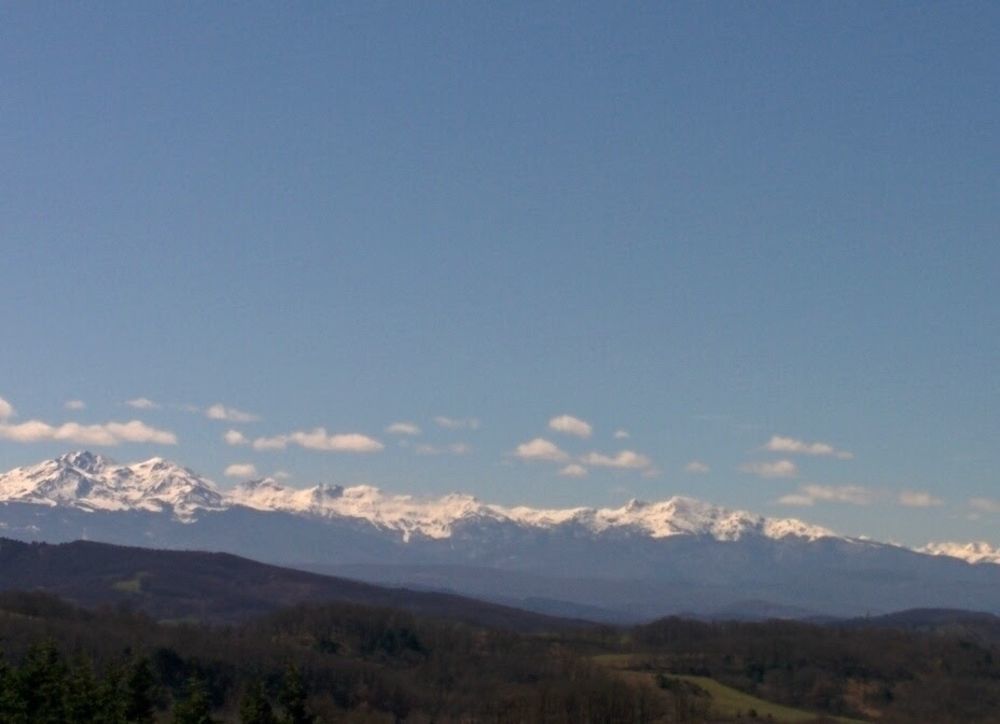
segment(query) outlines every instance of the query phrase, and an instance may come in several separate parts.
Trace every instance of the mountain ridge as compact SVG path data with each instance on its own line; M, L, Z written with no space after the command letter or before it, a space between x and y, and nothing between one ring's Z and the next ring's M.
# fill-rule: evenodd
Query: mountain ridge
M87 451L77 451L31 466L17 468L0 475L0 501L72 507L82 510L147 510L161 513L169 508L179 521L193 521L200 511L217 511L238 505L266 512L273 511L323 518L341 517L367 521L375 527L400 533L405 543L413 534L436 539L453 537L456 527L470 520L486 520L540 529L576 524L596 534L626 530L660 538L676 535L707 535L717 540L737 540L750 534L776 539L791 536L813 539L835 536L832 531L791 518L784 519L768 518L744 511L732 510L680 495L654 502L631 500L619 509L580 507L561 509L544 509L521 506L509 507L485 503L470 495L454 493L435 498L418 498L410 495L388 494L372 486L317 485L309 488L290 488L269 477L245 482L227 491L190 469L158 457L125 466Z
M159 458L124 466L88 453L76 453L0 475L0 536L55 543L84 539L129 546L220 551L277 565L333 573L343 572L371 583L443 591L546 612L592 611L606 621L640 621L683 611L709 616L745 608L750 600L758 610L807 611L816 616L860 616L916 607L977 609L1000 613L1000 566L987 562L976 564L867 539L843 537L798 521L767 518L682 497L651 503L634 501L615 509L575 508L559 510L496 506L459 494L426 499L388 494L370 486L289 488L274 480L251 481L226 492L184 467Z

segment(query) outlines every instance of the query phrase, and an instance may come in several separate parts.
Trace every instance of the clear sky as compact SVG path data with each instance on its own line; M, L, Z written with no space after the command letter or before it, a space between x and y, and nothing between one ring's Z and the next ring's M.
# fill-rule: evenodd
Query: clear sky
M367 482L398 493L470 492L490 501L539 505L609 505L682 493L771 515L795 516L851 533L916 544L932 539L1000 541L1000 7L995 3L363 3L6 3L0 7L0 399L0 470L88 446L125 462L163 454L226 484L245 474L284 471L290 484Z

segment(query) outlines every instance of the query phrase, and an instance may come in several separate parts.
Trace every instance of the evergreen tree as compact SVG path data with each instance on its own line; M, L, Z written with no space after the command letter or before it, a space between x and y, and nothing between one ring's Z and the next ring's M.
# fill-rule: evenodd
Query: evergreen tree
M155 709L156 683L147 658L143 657L134 661L128 673L125 683L125 715L128 722L138 724L145 724L153 721Z
M240 724L278 724L278 720L274 713L272 708L264 693L263 688L259 681L254 681L247 688L240 705Z
M19 696L18 684L16 676L17 672L8 665L4 660L0 657L0 722L20 722L25 720L22 703Z
M126 701L124 681L124 675L120 667L115 666L108 669L97 688L98 711L94 721L98 724L127 724L126 713Z
M76 724L90 724L97 718L100 706L98 687L89 658L81 656L75 662L68 673L66 685L66 697L65 701L67 721Z
M24 707L24 715L31 724L63 724L66 720L65 705L66 668L53 642L47 641L31 648L18 672L17 679L17 690Z
M312 724L313 719L307 712L306 704L307 694L306 688L300 673L296 667L290 664L286 671L278 698L284 710L283 724Z
M188 683L188 694L186 699L174 705L174 724L214 724L215 720L211 719L211 705L208 693L202 680L196 676L192 676Z

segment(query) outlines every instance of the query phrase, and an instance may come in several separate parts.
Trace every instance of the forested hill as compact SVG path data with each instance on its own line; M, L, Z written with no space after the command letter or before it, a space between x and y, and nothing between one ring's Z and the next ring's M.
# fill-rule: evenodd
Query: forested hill
M449 594L385 587L264 564L229 554L137 548L82 541L62 544L26 543L0 537L0 590L41 590L88 608L104 605L124 605L145 613L158 620L184 620L208 622L237 622L284 607L306 602L347 603L400 609L424 615L523 632L562 629L586 624Z
M139 613L118 609L82 610L44 593L0 592L0 720L5 723L66 722L85 724L248 722L506 722L597 723L773 721L780 722L1000 722L1000 647L941 630L930 633L872 627L862 629L791 622L707 622L667 619L631 629L590 628L543 634L514 633L353 604L300 605L231 626L158 623Z

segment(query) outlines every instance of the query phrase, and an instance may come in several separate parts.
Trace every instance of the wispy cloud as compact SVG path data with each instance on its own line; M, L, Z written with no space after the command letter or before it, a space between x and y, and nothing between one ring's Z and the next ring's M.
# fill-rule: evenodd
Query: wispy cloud
M172 432L151 427L140 421L134 420L125 423L113 422L86 425L73 422L53 425L37 420L31 420L18 424L0 424L0 438L22 443L30 443L46 441L58 441L84 445L103 446L114 446L124 442L137 443L151 443L173 445L177 443L176 435Z
M624 429L617 429L613 434L613 438L618 440L627 439L630 437L630 433Z
M475 430L480 427L480 420L477 418L453 418L445 416L437 416L433 418L435 424L444 429L462 429Z
M1000 500L992 499L980 497L970 499L969 506L974 510L980 513L986 513L993 514L1000 513Z
M748 462L740 465L739 470L742 472L758 476L764 478L793 478L797 476L799 472L797 467L794 462L786 459L774 461L762 461Z
M399 421L400 422L395 422L386 427L385 431L389 434L412 436L416 436L421 434L421 430L419 426L411 422Z
M65 409L72 411L80 411L86 409L86 405L83 400L76 399L66 401L64 405Z
M8 420L16 415L16 411L12 404L0 396L0 421Z
M208 419L216 420L243 423L255 422L261 419L258 415L240 410L235 408L227 407L219 402L206 408L205 415Z
M819 502L827 502L866 506L875 502L879 495L870 489L858 485L829 486L814 484L800 486L797 492L780 497L777 502L782 505L803 506L812 506Z
M789 437L774 435L762 448L767 451L788 454L796 454L816 456L831 456L840 459L853 459L853 453L838 449L828 443L822 442L807 442Z
M584 466L574 463L562 467L558 472L559 476L573 478L582 478L588 476L588 471Z
M591 452L581 457L583 463L590 466L620 469L644 470L652 468L652 460L645 455L629 450L623 450L613 455L608 455L597 452Z
M569 460L569 455L553 443L543 438L539 437L518 445L512 453L514 457L527 461L565 462Z
M226 477L245 478L252 478L257 477L258 474L255 465L250 463L238 463L236 464L232 464L226 467L224 473Z
M382 450L385 446L379 441L361 433L330 434L322 426L309 431L296 431L291 433L269 437L259 437L253 441L253 448L260 450L283 450L289 445L296 445L306 449L331 452L370 453Z
M903 491L898 494L897 499L900 505L907 507L922 508L927 508L940 506L944 504L944 501L924 491Z
M567 414L563 414L549 419L548 425L550 430L583 438L589 438L592 434L593 430L591 425L587 422L578 418Z
M810 507L815 505L815 499L807 494L801 493L790 493L778 498L777 503L782 505L800 507Z
M450 445L438 446L426 444L417 445L414 449L415 453L419 455L454 455L459 456L471 453L471 447L464 443L455 443Z
M693 474L706 474L710 472L710 466L707 464L699 460L693 460L685 465L684 470L686 473Z
M130 407L141 410L148 410L157 409L161 406L159 404L145 397L138 397L126 401L125 404Z
M232 446L240 446L249 444L249 440L242 432L231 429L224 433L223 438L226 443Z

